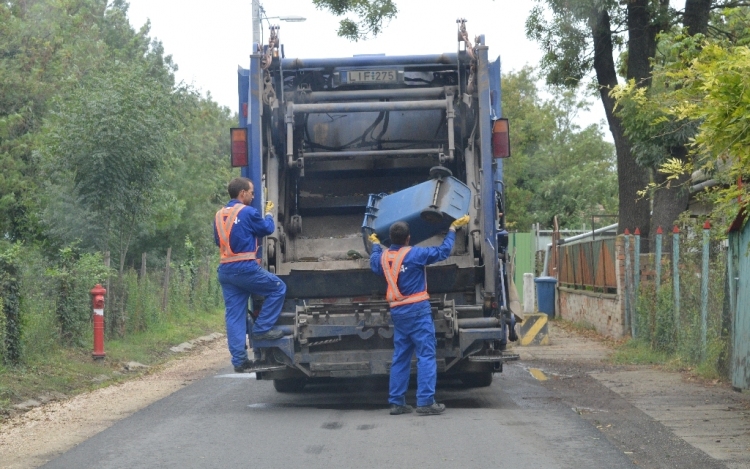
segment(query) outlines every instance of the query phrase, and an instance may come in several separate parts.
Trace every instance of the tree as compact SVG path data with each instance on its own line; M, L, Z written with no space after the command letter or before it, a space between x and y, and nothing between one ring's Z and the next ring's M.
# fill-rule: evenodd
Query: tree
M127 3L123 0L10 0L0 3L0 236L12 239L32 239L43 242L45 238L45 226L39 215L40 194L44 192L33 156L35 149L44 144L37 140L53 99L65 96L87 79L116 63L142 62L150 75L163 80L172 80L173 65L169 56L165 57L159 43L152 44L148 34L148 23L136 33L127 20Z
M637 193L644 188L651 172L666 158L685 159L687 152L684 140L677 134L661 143L656 159L654 146L649 153L644 148L641 129L629 128L616 111L616 104L611 94L617 83L613 46L625 49L621 55L621 74L637 88L649 88L652 84L651 73L654 60L657 56L657 37L660 32L668 31L681 20L684 30L690 35L705 33L708 26L709 10L723 7L722 3L709 0L687 0L682 12L670 8L669 0L634 0L623 3L580 0L569 2L558 0L541 1L553 11L552 21L545 20L545 10L539 6L527 21L527 35L537 40L547 49L544 65L547 72L548 81L576 86L589 70L595 70L597 84L618 151L618 173L620 196L620 230L639 226L644 235L654 231L655 226L669 226L687 206L688 193L685 180L675 184L667 184L653 196L653 214L649 230L648 200L639 201ZM658 182L664 182L662 174L655 170L652 177Z
M509 221L515 229L525 230L537 221L545 227L551 227L554 216L558 216L561 226L567 228L580 228L582 224L590 222L592 214L612 213L617 207L617 184L613 145L605 141L598 127L593 125L581 130L574 122L576 113L588 105L576 99L575 93L560 87L551 87L552 98L544 100L540 96L534 71L527 67L520 71L503 74L503 112L513 123L512 139L513 157L504 163L504 175L507 191Z
M90 24L89 18L93 8L99 2L82 0L78 2L12 1L0 3L0 93L0 235L12 239L19 239L35 235L37 230L33 194L39 190L32 160L35 133L40 128L50 98L81 76L88 61L83 59L95 51L96 47L88 35L79 35L79 28ZM80 67L71 67L71 63L78 63Z
M346 18L340 21L338 35L355 41L379 34L382 30L385 21L395 18L398 12L395 2L391 0L313 0L314 5L319 9L325 9L337 16L342 16L353 13L357 19Z
M615 1L579 0L572 1L558 0L538 0L547 6L552 14L552 19L547 21L545 9L540 5L535 8L527 21L527 36L541 43L546 52L541 65L546 74L548 83L576 88L592 68L595 74L596 87L599 93L616 147L619 203L619 231L639 227L644 236L648 236L650 204L638 196L638 192L648 184L648 172L636 163L621 120L615 113L615 100L609 93L618 85L618 79L614 52L626 42L623 32L629 31L628 39L634 44L645 44L648 48L651 31L643 22L642 0L627 3L632 6L625 10ZM645 79L643 66L644 57L648 57L648 50L628 61L627 76L641 82Z
M719 219L733 218L738 209L737 200L747 200L748 190L741 182L750 178L750 135L749 130L750 102L746 85L747 75L750 71L750 10L745 8L724 11L713 23L717 25L714 30L722 33L706 36L677 33L664 38L662 42L670 44L668 57L654 71L654 82L659 85L658 92L647 93L629 86L621 90L624 115L644 129L653 128L648 134L663 133L651 139L659 143L684 133L691 142L689 158L671 158L658 162L662 180L671 183L683 181L696 167L721 183L708 195L715 202L714 215Z
M172 103L171 87L147 75L147 70L133 63L126 66L117 66L85 82L63 101L48 123L48 155L50 167L60 168L60 174L71 178L75 197L82 208L92 214L103 229L97 245L103 250L113 249L119 253L120 272L122 271L127 253L138 224L147 213L158 185L172 127L176 117Z
M180 250L186 237L190 238L199 253L207 252L216 253L212 231L205 226L212 220L218 206L222 205L226 197L226 184L233 174L228 164L229 147L228 130L236 121L236 116L209 99L204 99L189 91L182 91L176 97L177 111L181 117L168 151L165 155L165 165L162 171L161 183L153 203L151 215L142 224L139 237L133 246L141 252L152 251L165 252L169 245Z

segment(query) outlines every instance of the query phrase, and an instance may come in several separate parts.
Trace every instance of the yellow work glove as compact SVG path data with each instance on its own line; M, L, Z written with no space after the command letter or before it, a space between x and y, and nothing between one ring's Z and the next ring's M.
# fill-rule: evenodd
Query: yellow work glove
M467 214L455 220L454 221L450 226L454 230L460 227L464 226L468 224L470 219L469 215Z
M270 200L266 202L265 211L265 215L272 214L272 213L274 207L274 203Z
M374 245L375 244L380 244L380 241L376 234L377 233L372 233L368 238L370 242Z

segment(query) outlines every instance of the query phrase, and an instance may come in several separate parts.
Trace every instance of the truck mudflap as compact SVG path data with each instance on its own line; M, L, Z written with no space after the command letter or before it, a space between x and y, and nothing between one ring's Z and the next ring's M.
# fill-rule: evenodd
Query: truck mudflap
M503 339L505 335L505 330L501 328L483 328L467 329L459 328L459 342L462 356L467 358L469 362L482 363L494 363L520 360L520 355L492 349L481 351L475 354L470 353L469 349L478 342L480 346L486 341L498 340L499 341Z

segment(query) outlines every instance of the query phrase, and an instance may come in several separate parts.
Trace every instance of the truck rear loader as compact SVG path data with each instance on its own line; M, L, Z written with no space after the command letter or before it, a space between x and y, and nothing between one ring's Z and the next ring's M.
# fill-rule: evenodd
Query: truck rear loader
M378 232L387 246L387 220L407 219L422 245L439 245L458 209L468 210L471 224L459 230L450 258L427 268L427 281L436 333L438 374L458 378L470 386L489 386L494 373L502 371L504 362L518 357L506 351L507 341L516 339L515 316L511 311L508 272L508 236L505 227L504 190L502 179L503 159L509 156L508 122L501 117L500 58L490 62L483 35L472 45L463 19L458 21L458 51L444 54L399 56L377 55L314 59L286 58L274 27L267 45L254 44L249 69L239 68L239 127L231 130L232 164L259 189L253 204L260 211L267 199L275 202L276 231L262 241L262 266L282 278L288 289L279 325L287 334L279 340L250 343L260 367L255 370L258 379L273 380L277 392L297 391L316 378L345 378L388 374L393 351L393 327L385 299L386 281L370 270L368 234ZM254 298L247 317L250 324L262 298Z

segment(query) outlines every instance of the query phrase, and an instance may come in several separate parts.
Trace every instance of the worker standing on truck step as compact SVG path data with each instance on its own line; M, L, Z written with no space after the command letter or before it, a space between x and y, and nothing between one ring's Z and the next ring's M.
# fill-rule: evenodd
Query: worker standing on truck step
M394 351L390 372L389 393L390 415L398 415L412 412L413 408L405 403L405 395L408 388L412 356L416 351L417 361L417 414L422 415L436 415L444 412L445 406L436 402L434 398L437 374L435 330L427 290L425 267L448 258L455 240L455 232L457 228L468 224L470 216L466 215L453 222L442 244L438 247L410 247L409 225L405 222L397 222L390 226L389 233L392 246L384 252L375 233L368 237L374 246L369 265L374 272L385 276L388 286L386 298L389 302L394 329Z
M247 329L247 308L250 295L254 294L266 297L260 312L253 325L252 340L274 340L283 336L283 331L273 327L279 318L285 297L286 285L275 275L263 269L257 256L259 239L273 233L275 228L272 211L274 204L269 200L266 205L264 217L250 205L254 198L254 187L252 181L243 177L238 177L231 180L228 185L228 192L231 199L226 206L216 213L214 224L215 243L219 246L221 259L218 269L218 279L221 285L225 304L225 315L228 345L235 372L244 372L252 368L253 362L248 359L246 347Z

